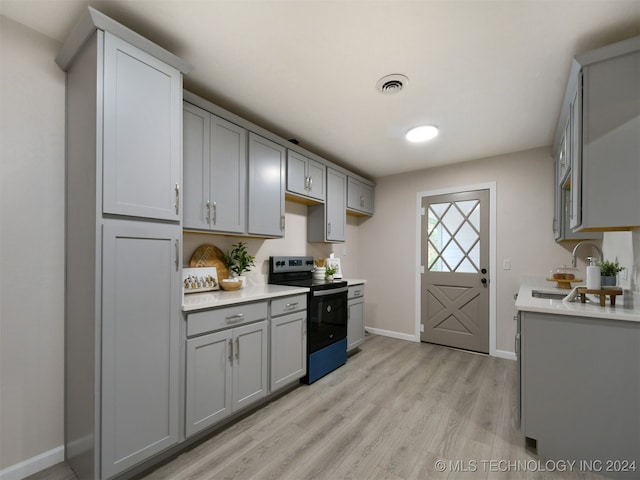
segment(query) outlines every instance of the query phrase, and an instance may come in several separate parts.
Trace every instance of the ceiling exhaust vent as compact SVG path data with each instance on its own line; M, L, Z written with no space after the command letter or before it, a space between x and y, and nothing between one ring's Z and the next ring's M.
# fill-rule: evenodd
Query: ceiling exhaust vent
M376 84L376 88L380 93L385 94L394 94L400 92L408 82L408 78L406 76L399 74L392 74L381 78Z

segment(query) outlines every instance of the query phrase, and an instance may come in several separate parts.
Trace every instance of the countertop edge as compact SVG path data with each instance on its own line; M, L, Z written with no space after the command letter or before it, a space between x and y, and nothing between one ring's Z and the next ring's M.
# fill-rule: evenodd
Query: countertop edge
M569 294L571 290L559 289L543 279L530 277L522 279L515 305L517 311L525 311L569 316L597 318L615 320L628 321L640 323L640 311L636 308L630 308L620 304L613 306L608 305L603 307L593 303L565 302L558 300L536 298L532 297L531 290L539 290L544 292Z
M295 287L265 284L258 286L247 286L246 288L234 291L224 291L220 290L211 292L188 294L184 296L182 306L182 311L186 313L244 303L252 302L285 296L300 294L305 294L309 292L309 288L303 287Z

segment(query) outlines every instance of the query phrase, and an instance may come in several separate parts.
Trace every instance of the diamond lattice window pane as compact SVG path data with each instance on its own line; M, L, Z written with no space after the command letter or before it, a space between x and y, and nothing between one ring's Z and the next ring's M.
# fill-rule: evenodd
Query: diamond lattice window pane
M467 222L465 222L460 229L456 236L456 240L464 251L468 252L479 239L479 235L477 231Z
M468 258L465 258L457 268L456 267L456 272L461 273L477 273L477 270L475 266L470 262Z

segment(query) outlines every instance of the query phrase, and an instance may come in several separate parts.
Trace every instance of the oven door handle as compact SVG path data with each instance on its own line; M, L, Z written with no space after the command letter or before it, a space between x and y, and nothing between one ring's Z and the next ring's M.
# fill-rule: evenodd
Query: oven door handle
M343 293L348 292L348 287L342 287L340 288L324 290L313 291L312 294L315 297L331 295Z

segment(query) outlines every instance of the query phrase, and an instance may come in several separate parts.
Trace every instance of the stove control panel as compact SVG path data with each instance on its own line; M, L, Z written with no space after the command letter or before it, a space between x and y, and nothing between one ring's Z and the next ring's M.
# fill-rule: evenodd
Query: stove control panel
M314 266L313 257L311 256L271 256L269 267L271 273L307 272L311 272Z

